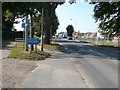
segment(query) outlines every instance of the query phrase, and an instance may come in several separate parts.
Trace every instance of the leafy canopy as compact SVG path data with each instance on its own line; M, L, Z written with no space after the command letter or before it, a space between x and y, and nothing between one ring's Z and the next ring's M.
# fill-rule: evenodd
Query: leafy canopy
M106 34L110 36L113 34L118 34L118 33L120 30L120 2L97 2L99 3L95 3L94 12L94 17L97 23L99 21L100 22L99 25L99 30L102 34Z

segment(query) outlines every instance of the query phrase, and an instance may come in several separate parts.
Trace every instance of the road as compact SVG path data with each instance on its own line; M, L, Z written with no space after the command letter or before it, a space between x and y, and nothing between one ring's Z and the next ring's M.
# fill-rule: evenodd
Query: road
M60 44L64 46L67 51L66 53L70 55L73 63L76 68L81 74L89 88L118 88L118 57L118 51L108 49L96 46L90 45L92 44L84 43L77 43L77 42L72 40L70 41L60 39L62 40L58 40Z
M52 55L51 58L47 58L46 60L41 61L38 63L38 67L34 70L33 70L31 74L25 78L19 87L26 88L118 88L118 63L117 56L118 58L117 53L119 52L108 49L107 49L100 47L94 46L90 44L86 43L79 43L73 40L57 39L53 41L55 41L64 46L66 50L64 53L53 51L48 52Z

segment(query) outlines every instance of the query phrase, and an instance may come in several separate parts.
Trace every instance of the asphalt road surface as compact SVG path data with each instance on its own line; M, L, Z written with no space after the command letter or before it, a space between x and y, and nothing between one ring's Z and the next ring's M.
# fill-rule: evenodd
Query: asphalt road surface
M64 46L67 52L65 52L65 53L70 55L73 63L77 70L80 72L89 88L118 88L118 57L118 51L113 50L91 45L92 44L84 43L77 43L76 41L70 40L66 40L60 39L62 40L55 40L57 41L62 45Z

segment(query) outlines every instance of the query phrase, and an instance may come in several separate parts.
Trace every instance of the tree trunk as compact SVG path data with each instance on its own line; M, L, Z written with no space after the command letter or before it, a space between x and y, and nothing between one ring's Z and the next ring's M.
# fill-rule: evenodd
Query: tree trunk
M30 15L30 38L33 38L34 35L33 31L34 33L33 28L33 23L32 12ZM30 51L33 51L34 49L32 44L30 47Z
M45 9L45 42L43 43L47 44L50 44L50 19L49 10L47 9Z

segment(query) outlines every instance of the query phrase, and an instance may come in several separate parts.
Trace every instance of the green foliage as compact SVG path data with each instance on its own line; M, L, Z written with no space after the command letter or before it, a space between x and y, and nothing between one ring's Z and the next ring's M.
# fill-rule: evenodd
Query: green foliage
M105 33L109 36L111 36L113 33L116 34L120 31L120 2L101 2L97 3L93 3L95 4L94 11L94 17L96 21L96 22L100 21L99 28L101 33L104 34Z
M8 57L9 58L13 58L22 59L35 60L43 60L48 57L50 56L50 54L46 52L44 52L38 51L37 53L33 52L32 53L28 52L25 52L23 48L19 47L15 46L17 47L14 47L12 51L10 53Z
M51 18L51 34L54 35L56 34L56 30L58 29L59 21L56 15L56 13L54 13L54 14Z
M12 21L13 15L13 13L8 10L7 9L5 13L4 11L5 21L10 21L8 20Z
M55 34L59 24L58 21L57 17L55 13L55 8L56 10L57 6L62 4L65 2L3 2L2 5L3 3L2 7L3 5L2 10L3 8L2 12L3 11L2 13L4 13L3 15L2 22L3 20L3 25L2 27L3 29L9 31L7 32L11 32L11 29L13 26L14 21L15 17L24 17L27 13L27 15L30 14L35 15L34 9L40 10L39 11L40 13L43 6L44 10L44 24L45 28L44 28L46 40L45 41L49 43L50 43L50 37L51 33L52 33L53 36ZM40 22L35 22L37 21L33 22L33 26L35 30L36 31L38 36L40 36L41 29L40 28ZM50 34L50 28L51 30L52 31ZM37 19L40 20L40 19L41 18Z
M71 38L74 31L74 29L72 25L68 25L66 29L67 31L67 36L71 36Z
M36 36L40 37L41 35L41 16L37 17L34 17L33 20L33 28Z

